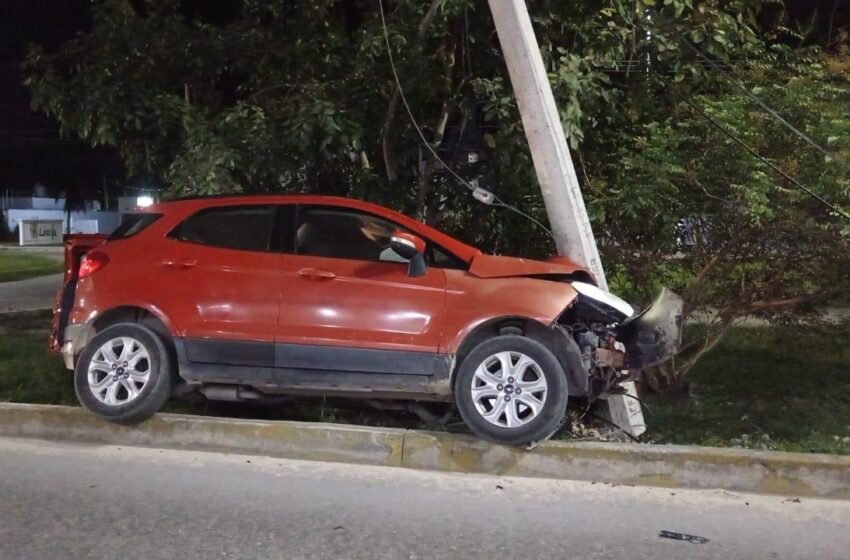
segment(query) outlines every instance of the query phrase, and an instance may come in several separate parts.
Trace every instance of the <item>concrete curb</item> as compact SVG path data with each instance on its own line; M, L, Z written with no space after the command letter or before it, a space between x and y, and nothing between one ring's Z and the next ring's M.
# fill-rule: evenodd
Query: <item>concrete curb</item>
M529 452L520 449L495 445L468 437L444 433L310 423L245 420L162 413L137 427L123 427L103 422L81 408L7 403L0 405L0 435L85 442L231 452L297 459L353 463L458 472L595 481L619 484L679 488L706 488L781 495L850 499L850 457L825 455L770 452L688 446L554 442L548 442Z

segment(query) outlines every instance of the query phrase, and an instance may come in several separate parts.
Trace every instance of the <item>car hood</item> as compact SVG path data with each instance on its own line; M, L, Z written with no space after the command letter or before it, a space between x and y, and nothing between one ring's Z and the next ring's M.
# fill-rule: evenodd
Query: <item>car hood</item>
M593 276L586 268L565 257L556 256L544 261L513 257L478 254L473 257L468 273L481 278L496 278L526 276L530 277L556 275L569 275L581 272Z

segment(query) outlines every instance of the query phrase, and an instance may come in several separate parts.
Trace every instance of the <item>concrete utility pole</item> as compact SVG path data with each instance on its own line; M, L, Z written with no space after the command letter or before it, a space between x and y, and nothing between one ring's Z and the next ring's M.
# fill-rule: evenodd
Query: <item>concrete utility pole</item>
M548 77L524 0L488 0L504 55L522 119L558 253L585 265L593 271L603 289L607 290L607 283L595 240Z

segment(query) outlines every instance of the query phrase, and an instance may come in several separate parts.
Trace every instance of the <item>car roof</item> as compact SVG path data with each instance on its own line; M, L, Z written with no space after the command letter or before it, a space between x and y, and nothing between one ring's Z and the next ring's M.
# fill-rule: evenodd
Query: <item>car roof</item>
M336 206L358 210L376 215L392 221L431 240L467 262L481 251L406 215L377 204L351 198L320 195L286 194L259 194L255 195L222 195L187 197L158 203L147 208L148 211L165 213L174 210L188 213L209 208L250 204L302 204Z

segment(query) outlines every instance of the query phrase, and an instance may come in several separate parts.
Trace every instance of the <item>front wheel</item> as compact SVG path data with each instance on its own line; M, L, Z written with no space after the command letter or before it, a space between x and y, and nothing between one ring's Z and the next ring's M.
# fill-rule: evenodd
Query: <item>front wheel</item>
M98 333L83 350L75 368L75 390L80 403L95 414L109 421L124 424L134 424L145 420L157 412L171 395L173 379L173 366L165 343L153 330L135 323L121 323L109 327Z
M521 336L510 335L495 337L482 343L471 351L460 365L455 385L455 399L462 418L469 428L480 437L502 444L520 445L542 440L557 429L566 411L568 394L566 375L554 354L543 345L535 340Z

